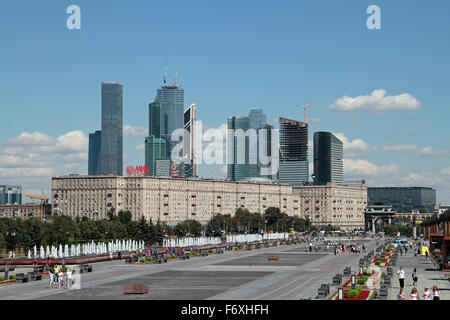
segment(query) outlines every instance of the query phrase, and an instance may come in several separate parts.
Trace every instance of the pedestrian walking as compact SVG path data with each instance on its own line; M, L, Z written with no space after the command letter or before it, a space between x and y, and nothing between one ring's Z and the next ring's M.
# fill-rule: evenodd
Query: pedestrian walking
M402 290L404 287L404 283L405 273L402 267L401 266L398 272L398 275L400 287Z
M429 287L425 287L422 296L424 300L431 300L431 293L428 288Z
M417 285L418 277L416 267L413 271L412 275L413 283L413 287L416 287Z
M427 260L428 258L428 250L425 250L425 254Z
M405 296L403 288L401 288L397 296L397 300L405 300Z
M62 270L62 267L59 271L58 276L58 287L61 288L63 287L64 283L64 274Z
M336 257L337 254L337 246L334 246L334 253Z
M52 271L52 269L50 268L48 273L49 275L49 286L47 287L52 288L53 288L54 274Z
M312 250L312 247L313 245L310 241L309 246L309 251L311 254Z
M435 284L433 287L433 300L440 300L440 293L438 288Z
M412 288L410 295L410 300L419 300L419 298L418 293L416 288L414 288L416 287Z
M72 285L72 273L70 269L71 268L69 268L66 273L66 287L67 289L71 289Z

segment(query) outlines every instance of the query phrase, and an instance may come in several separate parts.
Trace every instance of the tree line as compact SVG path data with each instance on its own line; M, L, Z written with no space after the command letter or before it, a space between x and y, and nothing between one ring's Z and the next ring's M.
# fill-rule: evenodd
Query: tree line
M166 235L174 235L179 237L204 235L217 237L229 233L258 233L267 231L280 232L288 232L292 230L299 232L316 230L309 221L298 217L291 217L277 209L272 207L265 210L264 214L254 213L242 208L237 209L235 215L215 215L207 224L203 225L195 220L186 220L173 227L161 222L154 223L143 218L137 221L132 221L132 215L130 211L119 211L116 215L114 207L107 213L107 219L99 220L90 220L86 217L72 219L71 217L62 215L53 217L52 221L43 221L37 218L33 218L26 220L7 218L0 218L0 249L13 250L17 248L29 250L36 246L59 245L84 243L92 241L98 242L125 239L143 240L147 244L162 244ZM326 229L333 229L330 225Z

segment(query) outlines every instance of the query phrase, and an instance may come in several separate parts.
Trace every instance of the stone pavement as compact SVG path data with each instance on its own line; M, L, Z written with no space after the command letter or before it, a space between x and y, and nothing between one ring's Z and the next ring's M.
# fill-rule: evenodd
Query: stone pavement
M419 300L423 299L422 295L425 287L428 287L431 293L434 285L438 286L441 296L441 300L450 300L450 282L441 271L438 270L430 259L423 256L419 256L415 257L413 253L408 250L408 254L398 255L397 265L393 267L393 272L392 283L388 293L388 300L397 300L397 294L399 293L400 287L397 273L400 267L403 267L405 274L405 283L404 287L405 299L408 300L413 287L412 278L412 273L415 267L417 268L418 280L416 289L417 288L419 295Z

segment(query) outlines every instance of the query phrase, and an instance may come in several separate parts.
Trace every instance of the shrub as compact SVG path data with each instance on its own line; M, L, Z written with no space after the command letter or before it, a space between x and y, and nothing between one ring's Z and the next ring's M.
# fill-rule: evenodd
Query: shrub
M154 262L154 258L149 258L145 261L150 262Z
M382 261L378 260L375 262L375 265L380 266L381 262Z
M0 276L0 282L5 281L5 277L4 276Z
M345 297L348 298L354 298L358 297L358 296L362 290L362 287L356 287L356 289L352 290L348 290L350 291L346 292Z
M9 278L11 280L16 280L16 275L10 275ZM4 278L4 277L3 276L3 278Z
M208 252L209 253L213 253L215 251L213 249L209 249Z

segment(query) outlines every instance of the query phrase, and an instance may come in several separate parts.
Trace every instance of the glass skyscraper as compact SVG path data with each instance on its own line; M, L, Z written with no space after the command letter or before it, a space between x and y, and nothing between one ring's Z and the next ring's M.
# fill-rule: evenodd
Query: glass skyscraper
M234 116L227 119L227 179L235 181L244 180L250 177L249 152L250 142L249 138L245 133L249 128L249 117L245 116Z
M250 128L256 129L256 130L260 128L263 124L267 123L267 117L264 113L262 109L251 108L249 114L249 124Z
M89 142L88 165L88 175L99 175L101 174L101 170L100 166L101 162L100 160L101 154L101 131L95 131L95 133L93 133L89 134Z
M22 204L22 186L18 185L0 185L0 204Z
M119 176L123 176L123 87L120 83L112 82L108 82L106 83L102 83L102 117L101 150L101 162L100 166L102 174L114 174Z
M159 102L160 106L160 129L161 137L167 141L168 148L167 149L167 156L170 157L172 148L178 143L176 142L171 142L171 136L173 131L177 129L183 129L184 125L184 91L179 84L174 83L172 86L163 85L159 90L158 88L155 102Z
M307 123L290 119L280 117L280 158L278 176L279 183L284 183L292 185L300 185L308 181L309 170L308 167L308 127Z
M334 135L330 132L314 132L314 171L315 181L319 184L325 184L328 182L335 182L338 184L343 184L343 143Z
M160 111L161 107L159 102L154 102L149 104L149 136L154 135L154 136L159 138L161 134L161 122Z
M166 142L164 139L150 135L145 140L145 158L146 162L145 165L149 167L149 176L155 176L157 172L157 160L161 159L166 157Z

